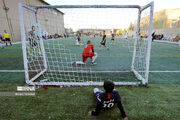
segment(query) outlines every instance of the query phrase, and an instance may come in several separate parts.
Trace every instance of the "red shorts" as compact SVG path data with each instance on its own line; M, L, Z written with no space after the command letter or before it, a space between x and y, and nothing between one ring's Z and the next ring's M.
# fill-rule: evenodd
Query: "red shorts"
M86 53L84 54L83 52L82 57L84 63L87 59L88 58L89 58L90 56L91 60L94 55L94 52L90 52L92 53Z

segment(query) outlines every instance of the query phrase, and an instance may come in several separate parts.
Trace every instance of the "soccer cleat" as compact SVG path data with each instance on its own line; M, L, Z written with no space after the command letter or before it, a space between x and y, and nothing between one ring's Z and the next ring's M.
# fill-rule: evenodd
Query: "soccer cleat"
M94 65L98 63L92 62L92 65Z

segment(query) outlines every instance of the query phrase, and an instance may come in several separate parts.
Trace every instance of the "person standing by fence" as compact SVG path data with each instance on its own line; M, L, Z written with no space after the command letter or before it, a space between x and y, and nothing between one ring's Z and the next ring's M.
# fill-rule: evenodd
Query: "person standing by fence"
M7 47L7 42L9 42L11 46L12 46L9 33L8 34L6 30L4 30L3 36L5 39L6 45Z

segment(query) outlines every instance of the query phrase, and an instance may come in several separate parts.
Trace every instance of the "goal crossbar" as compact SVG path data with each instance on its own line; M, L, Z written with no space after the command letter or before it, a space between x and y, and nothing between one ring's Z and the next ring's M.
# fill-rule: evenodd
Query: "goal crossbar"
M66 9L73 8L136 8L140 9L142 7L138 5L40 5L38 6L33 6L36 8L62 8Z
M90 82L57 82L59 83L55 82L32 82L28 85L50 85L65 86L103 86L103 83L105 82L94 82L88 81ZM114 82L116 86L117 85L139 85L142 83L140 82Z

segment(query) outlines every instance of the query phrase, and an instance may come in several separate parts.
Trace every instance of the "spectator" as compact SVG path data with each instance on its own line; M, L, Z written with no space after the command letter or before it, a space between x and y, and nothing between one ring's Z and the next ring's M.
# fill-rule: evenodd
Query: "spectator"
M2 41L3 41L3 37L0 35L0 48L3 48Z
M161 40L163 40L164 35L162 33L160 39Z
M0 41L4 41L5 44L5 39L0 33Z
M3 37L4 37L6 42L6 46L7 46L7 42L9 42L11 46L12 46L9 33L8 34L6 30L4 30Z
M178 33L174 39L173 37L173 41L178 42L180 39L180 37Z
M156 40L155 39L155 32L153 32L152 35L152 41Z

